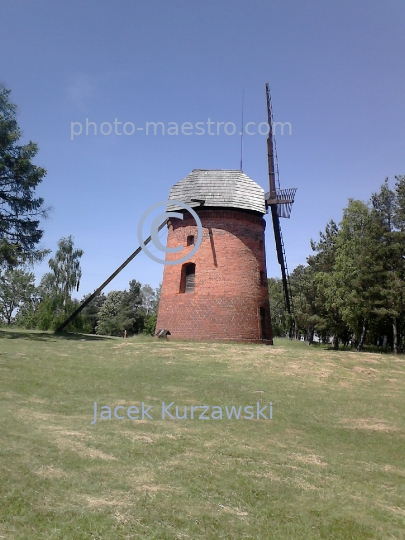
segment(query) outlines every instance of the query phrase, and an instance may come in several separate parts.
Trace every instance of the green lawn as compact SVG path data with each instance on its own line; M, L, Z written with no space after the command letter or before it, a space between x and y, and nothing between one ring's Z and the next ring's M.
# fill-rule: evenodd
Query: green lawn
M171 342L142 338L125 339L88 336L57 336L47 333L2 330L0 334L1 426L0 468L1 474L0 539L168 539L256 539L260 540L335 539L405 539L405 358L388 355L334 351L279 339L274 346ZM273 404L273 419L233 420L193 420L161 419L161 401L182 406L251 406ZM92 426L94 401L100 406L125 407L118 412L121 416L129 406L151 405L153 420L99 420Z

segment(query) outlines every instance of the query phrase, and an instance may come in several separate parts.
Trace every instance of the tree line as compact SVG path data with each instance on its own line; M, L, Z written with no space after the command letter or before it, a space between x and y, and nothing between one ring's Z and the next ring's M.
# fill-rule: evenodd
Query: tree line
M304 336L308 343L313 343L315 333L325 342L331 337L336 350L340 344L355 346L359 352L366 345L380 346L388 345L394 353L404 352L405 323L405 176L397 176L394 189L390 188L387 178L378 193L373 193L368 203L350 199L339 224L331 220L320 234L318 241L310 241L313 254L308 257L306 265L299 265L291 274L290 279L294 308L293 319L286 313L281 280L273 278L269 279L269 288L272 322L275 335L287 335L293 326L294 337Z
M20 326L28 329L55 330L89 295L85 296L80 302L72 297L73 291L78 291L82 274L80 264L83 251L75 248L73 238L69 236L60 240L54 257L48 260L50 271L43 275L39 285L35 287L35 274L24 267L10 267L0 272L0 320L3 324ZM129 289L111 291L106 295L102 294L97 297L72 321L67 329L80 332L118 336L138 334L142 332L153 335L155 329L160 291L160 287L155 289L134 279L129 282Z

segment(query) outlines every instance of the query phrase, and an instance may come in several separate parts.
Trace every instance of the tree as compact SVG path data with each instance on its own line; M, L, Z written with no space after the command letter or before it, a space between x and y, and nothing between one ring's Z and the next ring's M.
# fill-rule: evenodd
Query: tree
M122 333L126 330L128 334L136 334L143 330L143 326L145 314L142 308L143 300L141 289L141 283L136 280L131 280L129 283L129 291L124 290L120 311L120 317Z
M291 287L295 309L296 333L306 333L309 343L315 329L322 340L333 334L334 349L338 348L339 340L347 344L353 337L359 351L367 341L378 345L384 342L383 336L387 336L395 354L403 350L405 334L405 176L396 176L395 189L390 189L387 178L378 193L374 193L367 204L361 201L350 200L339 226L333 220L328 223L318 242L311 241L311 248L317 253L307 258L307 266L298 266L290 276ZM281 282L269 279L269 286L272 315L276 332L283 328L286 315L283 304Z
M316 312L319 318L316 327L318 334L324 339L333 333L333 343L334 349L338 350L339 340L346 329L341 313L337 305L327 305L327 292L329 285L327 281L333 270L336 254L336 245L339 229L336 223L331 219L326 226L325 232L320 232L320 238L317 243L312 240L310 242L312 250L317 254L310 256L306 259L316 285L316 298L315 300Z
M143 325L143 333L151 336L155 335L156 330L157 316L158 306L160 298L161 290L161 284L155 290L149 285L147 284L141 287L141 293L142 305L141 310L144 314Z
M0 84L0 265L9 265L14 266L22 262L41 260L49 252L45 250L40 250L36 248L43 235L43 231L40 227L40 219L46 216L46 210L43 206L44 200L40 197L35 197L35 190L46 174L46 170L31 163L38 151L38 146L31 141L25 145L18 145L21 134L16 118L16 106L9 101L10 91Z
M282 280L279 278L268 278L268 287L271 319L273 336L278 337L285 337L289 330L288 315L286 310L284 296Z
M34 318L36 326L44 330L51 328L56 329L66 318L71 313L77 308L78 302L70 297L74 289L78 290L82 273L80 266L80 259L83 254L82 249L74 249L74 242L72 236L60 239L58 243L58 248L54 258L49 259L48 264L52 271L44 274L39 285L38 290L41 300L39 304ZM76 330L83 330L83 318L79 316L75 318L69 328Z
M18 313L25 305L30 306L35 294L35 277L33 273L29 273L21 269L6 269L0 276L0 316L9 326L18 314Z
M396 196L395 200L393 220L395 226L399 233L397 236L400 247L398 261L400 267L399 274L402 286L399 292L398 301L401 308L401 313L399 318L400 330L401 333L398 337L398 342L402 352L404 349L401 344L405 336L405 293L404 289L405 281L405 175L400 176L396 176L395 192Z
M122 336L125 329L122 326L122 321L120 316L121 312L123 299L124 295L124 291L111 291L108 295L100 308L98 316L99 317L96 329L97 334L105 335Z
M343 219L333 235L333 242L323 242L322 258L310 261L322 269L316 275L318 293L327 312L325 320L331 317L335 320L335 337L354 334L357 344L357 350L362 350L368 332L378 341L387 332L387 323L391 320L393 349L396 354L400 348L402 327L404 318L405 274L405 224L403 211L405 198L405 179L397 177L396 191L390 190L387 179L378 193L374 193L369 204L354 200L349 200L348 207L344 209Z
M379 245L380 232L368 206L360 200L349 200L349 204L344 213L335 245L335 260L331 272L323 275L321 280L324 290L327 309L337 310L346 324L356 335L358 344L357 351L362 350L370 324L376 315L376 307L381 298L381 292L380 285L383 275Z
M296 335L298 337L300 332L304 333L306 340L309 344L313 343L315 328L320 319L317 313L316 305L317 297L317 289L314 277L314 270L312 266L299 265L295 268L290 277L291 288L293 297Z
M129 291L111 291L107 296L98 311L98 320L95 333L107 335L123 336L126 330L127 335L133 335L143 331L146 320L149 330L153 323L153 318L155 315L151 309L151 298L156 299L159 289L152 295L153 289L148 286L142 287L140 282L132 279L129 283ZM141 290L147 291L148 295L148 302L145 309L143 305L144 297ZM153 303L156 312L155 300ZM149 310L149 314L145 315L147 310Z
M403 233L405 233L405 175L401 176L395 176L396 181L395 188L396 198L395 202L393 220L395 227Z
M106 297L103 293L97 296L83 309L82 314L84 320L86 324L89 328L89 333L95 334L97 326L99 320L99 316L100 310L106 299ZM89 294L85 295L81 302L82 303L90 296L90 292Z
M152 314L156 313L158 301L157 294L157 290L155 290L149 285L142 286L140 291L141 293L142 304L142 308L146 316L152 315Z
M372 207L372 215L378 229L378 245L380 257L384 272L380 281L380 287L382 291L382 299L379 307L380 315L390 317L392 326L392 344L394 353L398 354L400 347L400 322L404 315L405 275L405 208L404 204L405 186L405 177L397 177L396 191L391 190L386 179L379 192L373 194L371 199Z
M152 313L152 314L145 317L143 333L147 335L154 336L156 332L157 317L157 313Z
M72 235L67 238L61 238L58 243L58 249L55 255L55 258L51 258L48 263L53 273L49 273L44 275L41 283L43 288L48 288L48 292L56 294L61 296L63 305L64 313L66 315L68 302L71 298L71 294L74 289L79 290L80 281L82 274L80 264L80 259L83 254L83 250L79 249L74 249L74 241Z

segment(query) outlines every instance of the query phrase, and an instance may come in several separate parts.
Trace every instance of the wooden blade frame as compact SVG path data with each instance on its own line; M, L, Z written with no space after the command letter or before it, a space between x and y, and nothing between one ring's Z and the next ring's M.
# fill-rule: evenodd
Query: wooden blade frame
M274 147L272 125L272 121L271 102L269 84L266 83L267 118L269 129L267 143L268 165L269 183L270 191L267 203L270 208L272 217L274 235L276 247L277 258L281 268L282 280L286 306L287 311L290 315L292 311L292 302L288 278L288 274L284 251L279 216L277 210L277 204L280 204L277 200L277 194L275 178L275 170Z

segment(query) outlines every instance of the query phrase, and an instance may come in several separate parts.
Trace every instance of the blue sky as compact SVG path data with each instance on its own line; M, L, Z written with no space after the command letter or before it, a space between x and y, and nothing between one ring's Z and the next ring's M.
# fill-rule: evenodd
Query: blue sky
M147 122L192 122L234 122L239 128L243 90L245 123L266 121L264 84L270 82L275 121L291 123L292 133L277 136L281 187L298 187L291 219L281 221L290 271L310 254L309 238L316 239L330 218L339 221L349 197L367 200L388 175L393 186L394 175L405 174L405 3L401 0L374 1L208 0L201 1L75 0L60 2L38 0L2 0L0 7L2 55L0 81L12 90L11 98L19 107L18 121L23 131L23 141L34 140L41 148L35 162L49 171L38 191L53 209L44 225L43 246L55 250L59 237L73 235L77 246L84 250L82 261L83 278L78 296L93 291L138 245L136 228L146 208L167 197L171 186L195 169L239 169L240 136L214 135L154 135L136 130L133 135L101 135L98 130L103 122L127 122L141 128ZM265 135L244 136L243 171L267 190L268 183ZM141 254L105 290L124 289L132 278L156 287L162 279L163 267ZM268 276L279 276L270 220L266 216ZM71 122L85 123L87 119L97 124L98 134L71 136ZM37 268L38 277L47 269L45 264Z

